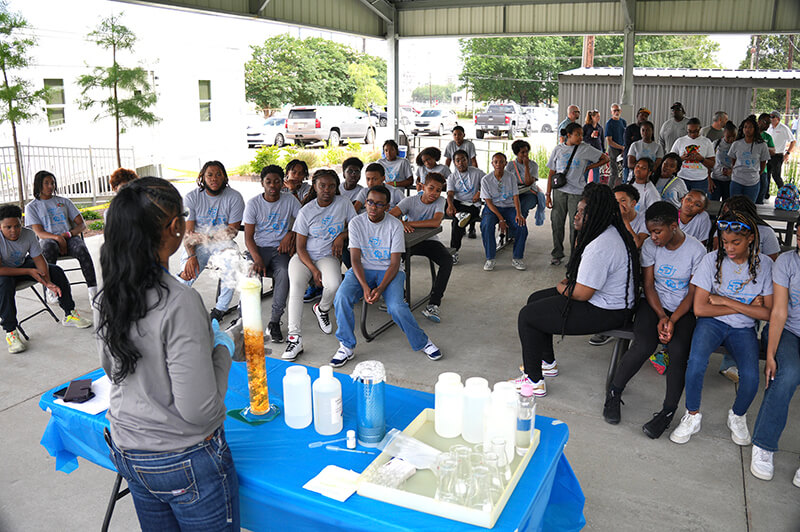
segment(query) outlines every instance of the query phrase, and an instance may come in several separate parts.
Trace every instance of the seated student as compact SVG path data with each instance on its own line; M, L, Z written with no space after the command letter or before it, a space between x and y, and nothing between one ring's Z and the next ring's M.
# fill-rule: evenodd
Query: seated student
M427 178L421 193L404 199L388 213L399 219L406 215L406 219L403 223L405 232L409 233L413 232L418 228L434 228L440 226L444 215L446 200L440 196L446 182L444 176L435 172L427 173ZM415 245L407 251L412 255L425 256L434 262L439 267L434 280L429 302L422 314L429 319L437 323L441 321L439 308L453 267L453 259L449 252L440 242L437 235L433 235L426 240Z
M640 159L632 166L633 170L634 180L630 183L639 193L639 201L637 204L637 212L643 214L651 204L661 200L661 196L651 179L653 168L653 161L645 157Z
M290 192L302 203L310 191L312 187L306 180L309 174L308 166L306 162L298 159L293 159L286 165L284 185L282 192Z
M238 249L234 240L238 233L242 220L244 208L244 201L241 194L229 186L227 174L223 164L218 161L208 161L203 166L197 178L197 187L186 195L184 203L189 212L186 222L186 228L183 251L180 259L181 269L179 276L187 285L191 286L206 266L212 255L227 249ZM234 294L234 288L226 286L223 282L215 306L210 313L210 317L221 322L229 307Z
M458 252L461 247L462 239L469 224L473 233L475 221L480 220L480 187L481 181L485 174L477 168L469 165L469 156L467 152L462 150L457 150L453 155L455 170L447 179L446 189L447 193L447 205L446 214L453 218L451 232L450 247L456 250L453 256L453 263L457 264L459 259Z
M365 188L359 184L364 163L357 157L351 157L342 162L343 180L339 187L339 191L340 195L347 197L353 204L359 195Z
M526 270L523 258L528 231L525 220L521 213L517 186L515 177L505 170L507 162L505 154L497 152L492 158L493 173L485 175L481 181L481 197L486 203L481 216L481 229L486 261L483 267L485 271L491 271L495 268L497 247L495 235L495 227L499 224L500 231L507 234L510 230L514 240L512 266L518 270Z
M679 156L673 153L667 153L663 159L656 180L655 186L662 200L672 203L676 208L680 209L682 203L682 199L688 191L685 182L676 174L681 166L682 162Z
M623 326L628 319L640 287L639 253L621 218L620 211L611 189L605 185L590 183L584 189L574 221L576 236L575 250L567 264L567 276L556 287L534 292L519 313L518 326L525 373L515 381L518 387L527 382L533 384L535 396L545 396L546 392L544 377L556 377L558 372L553 346L553 334L580 335L597 333Z
M264 193L254 197L247 202L243 216L245 244L253 261L253 271L262 277L271 272L273 287L272 313L268 325L267 330L273 342L281 343L284 339L280 326L280 321L285 309L289 288L288 266L290 257L294 251L295 235L290 229L300 209L300 204L291 193L281 193L284 176L282 168L276 165L270 165L262 169L261 174Z
M713 144L715 151L715 165L712 171L710 185L712 189L709 199L726 201L730 196L730 191L732 167L731 160L728 154L729 149L736 139L737 131L737 127L732 121L728 121L725 125L723 131L723 137L716 140Z
M25 208L25 223L38 237L44 259L50 264L56 264L57 257L68 255L77 259L88 288L89 301L92 302L97 291L96 273L90 253L81 235L87 228L82 216L70 199L56 195L57 185L55 175L45 170L35 173L33 189L34 199Z
M383 295L389 315L405 334L414 351L423 351L430 360L439 360L443 354L419 326L404 299L405 275L401 268L401 257L405 249L405 239L403 231L403 223L393 216L385 216L389 206L390 192L383 184L369 188L366 200L366 212L355 217L349 225L349 243L353 265L347 272L336 294L334 303L337 322L336 337L341 345L330 361L331 366L340 367L353 358L356 345L354 307L361 297L369 304L375 304Z
M75 305L71 295L70 285L63 271L57 266L46 262L33 230L21 226L22 211L17 205L2 205L0 211L0 316L6 335L9 353L20 353L28 348L21 338L17 326L17 312L15 300L16 283L26 280L32 280L40 283L57 296L59 303L65 314L62 325L83 328L91 327L92 322L80 316L75 309Z
M683 232L678 225L678 211L670 202L659 201L650 206L645 213L647 228L650 232L650 237L642 247L643 284L646 303L639 306L634 319L634 339L628 350L621 358L610 389L607 393L603 414L607 423L618 424L621 418L620 407L622 394L627 384L661 343L666 344L669 354L669 364L666 371L666 391L661 411L642 427L645 434L655 440L669 427L683 392L685 373L695 320L692 308L695 288L690 283L691 278L706 253L704 247L699 241Z
M402 188L407 187L413 184L413 174L411 166L409 162L406 158L399 158L399 147L394 140L390 139L384 142L383 147L384 158L379 159L377 162L383 166L385 170L385 181L387 185L398 188Z
M526 219L531 209L538 206L538 194L540 191L537 183L539 170L537 163L529 158L531 146L526 140L517 140L512 143L512 151L516 157L514 160L508 162L505 171L514 175L518 186L529 186L531 189L519 195L520 208L523 218Z
M449 168L452 161L454 160L456 151L461 150L467 153L468 161L468 166L477 167L476 151L474 145L471 141L465 139L465 132L463 127L457 124L452 130L453 140L449 142L445 148L444 154L445 160L445 165Z
M721 217L717 223L723 243L718 250L707 253L690 282L695 285L694 310L697 320L692 340L686 375L686 412L677 428L669 435L672 441L679 444L687 443L692 435L700 431L702 416L700 409L703 381L711 353L722 344L733 355L739 365L740 379L732 409L728 411L727 423L733 441L738 445L750 445L750 438L745 415L757 392L759 380L759 344L755 327L756 320L768 320L772 304L772 260L759 252L756 223L751 217L740 213L730 213Z
M769 337L766 352L764 397L755 423L752 441L753 445L751 459L750 471L756 477L763 480L771 480L774 472L774 453L778 451L778 443L787 421L789 405L795 391L800 383L800 306L797 301L800 297L800 257L796 249L782 253L773 266L773 304L769 320ZM800 468L793 477L793 484L800 488ZM800 243L800 226L798 226L797 236Z
M737 138L729 148L728 153L732 166L730 190L731 195L744 195L750 198L753 202L757 201L759 193L761 176L764 172L766 161L770 159L770 154L766 143L759 133L758 123L752 115L743 120L739 127Z
M332 330L329 314L338 287L342 279L340 259L347 234L348 223L357 215L348 199L338 194L339 176L331 169L320 169L314 173L312 181L313 188L296 218L293 229L296 234L296 253L289 262L288 336L287 347L282 356L283 360L294 360L303 350L301 323L303 310L302 295L310 281L322 289L321 300L312 307L322 333L330 334Z
M613 190L621 212L622 219L628 232L632 235L636 244L637 248L641 248L643 243L649 236L645 221L645 211L638 210L639 201L640 197L637 189L628 183L616 186Z
M366 167L365 176L367 187L362 189L353 202L356 213L360 213L364 211L368 189L376 186L385 184L385 167L378 163L371 163ZM388 189L391 195L390 208L394 208L405 196L401 190L390 186Z
M422 150L416 158L417 170L417 176L416 187L417 191L421 191L426 181L426 174L433 172L440 173L445 179L450 175L450 171L448 167L437 162L441 156L440 150L435 147L427 147Z
M708 205L708 197L705 192L698 189L694 189L689 191L683 198L679 213L679 223L681 230L695 238L705 245L709 237L712 227L710 216L706 210Z
M138 178L138 176L135 171L124 168L119 168L110 174L109 183L113 191L115 193L124 185Z
M659 142L656 142L654 138L654 126L652 122L646 120L640 124L640 130L642 138L632 143L628 151L627 160L627 164L629 168L634 168L635 164L641 159L645 158L652 161L651 172L653 168L658 168L664 156L664 149Z

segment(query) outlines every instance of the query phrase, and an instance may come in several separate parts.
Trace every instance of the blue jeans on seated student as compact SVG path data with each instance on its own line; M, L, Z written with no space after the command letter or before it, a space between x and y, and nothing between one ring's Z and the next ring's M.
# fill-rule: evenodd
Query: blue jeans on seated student
M788 330L784 329L776 351L777 370L775 376L764 393L764 398L757 417L752 438L753 444L763 449L774 452L778 450L778 442L787 421L789 405L796 389L800 383L800 338Z
M520 210L523 217L527 219L528 214L533 208L537 207L538 202L537 195L531 192L527 192L519 195L520 206Z
M745 195L755 203L758 201L758 197L760 186L758 183L754 185L750 186L745 186L738 183L734 181L731 181L730 188L730 192L731 196L738 195ZM762 200L763 203L763 197Z
M522 259L524 254L526 240L528 235L528 230L526 226L520 226L515 222L516 214L516 209L513 207L496 207L508 224L509 230L514 239L513 254L513 259ZM488 207L484 207L481 222L481 235L487 260L495 259L496 255L496 247L495 228L499 222L498 218Z
M708 178L703 179L695 181L686 179L683 179L688 191L695 190L701 190L707 193L708 189Z
M239 491L238 480L231 453L226 442L224 431L221 426L207 439L189 448L172 452L155 452L143 450L121 450L114 443L110 442L110 457L120 475L125 478L130 489L141 528L145 532L159 532L189 530L225 530L236 531L240 530Z
M289 289L288 263L290 258L288 254L284 254L279 252L277 247L265 247L257 246L260 255L265 266L271 275L273 286L273 295L272 310L270 322L279 322L285 310Z
M388 312L393 320L405 334L413 350L417 351L422 349L428 343L428 337L418 324L404 299L405 274L400 270L382 293ZM334 304L337 326L335 336L344 346L354 350L356 345L354 307L363 295L363 290L351 268L346 273L342 282L339 286L335 296ZM384 277L385 271L364 269L367 284L371 289L379 286Z
M739 383L735 401L732 408L735 415L744 415L755 397L759 383L759 347L757 335L754 327L742 328L735 328L715 318L701 317L697 320L692 340L686 375L686 408L690 411L698 411L700 407L703 383L710 356L715 349L722 344L733 355L739 370Z
M233 240L228 242L218 243L212 246L206 245L199 245L195 247L195 252L198 262L199 269L198 276L206 267L211 257L214 253L229 249L239 249ZM215 305L215 308L223 312L227 311L234 296L234 288L226 286L224 282L220 287L220 293ZM184 247L181 255L180 262L180 272L182 272L188 259L188 255ZM196 279L188 281L180 279L182 283L192 286Z
M27 276L0 276L0 320L5 331L10 332L14 331L18 325L15 297L17 284L34 278ZM71 294L70 285L62 269L52 264L48 264L49 276L52 282L61 289L61 296L58 304L67 315L73 311L75 307ZM36 268L33 260L28 256L19 268ZM41 286L35 288L40 291Z

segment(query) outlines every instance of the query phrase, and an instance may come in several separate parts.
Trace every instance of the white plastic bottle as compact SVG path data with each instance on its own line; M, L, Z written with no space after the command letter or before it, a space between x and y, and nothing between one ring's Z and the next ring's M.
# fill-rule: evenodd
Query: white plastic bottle
M434 425L435 431L441 438L454 438L459 436L462 432L463 388L460 375L452 372L446 372L439 375L435 388L435 414Z
M483 441L484 421L484 416L485 410L490 402L490 397L491 393L486 379L479 377L466 378L463 396L462 429L462 438L469 443L475 444Z
M299 365L287 367L283 382L284 416L287 426L294 429L301 429L310 425L312 421L311 379L307 372L306 367Z
M341 384L333 375L333 368L329 366L323 366L319 368L320 377L314 381L312 388L313 400L313 410L314 428L321 435L331 435L339 433L343 429Z
M501 438L505 439L507 460L511 462L515 455L515 447L517 412L517 393L513 384L508 382L498 382L494 386L491 396L491 401L485 411L484 420L484 443L489 444L493 438Z

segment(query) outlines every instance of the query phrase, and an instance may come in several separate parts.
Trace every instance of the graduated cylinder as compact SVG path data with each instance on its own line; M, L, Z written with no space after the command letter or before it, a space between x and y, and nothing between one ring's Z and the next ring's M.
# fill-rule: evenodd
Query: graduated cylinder
M256 415L262 415L270 412L270 405L268 391L261 310L261 285L258 279L247 278L240 282L240 300L244 339L244 345L247 369L250 400L250 413Z

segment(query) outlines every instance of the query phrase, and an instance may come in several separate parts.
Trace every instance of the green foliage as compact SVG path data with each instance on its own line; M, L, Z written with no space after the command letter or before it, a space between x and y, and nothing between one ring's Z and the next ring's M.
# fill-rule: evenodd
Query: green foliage
M321 162L323 158L320 153L318 153L322 150L301 150L293 157L300 160L306 162L310 172L314 169L319 167L323 164Z
M97 220L93 221L88 224L88 227L90 230L99 231L104 229L104 222L101 218Z
M549 155L545 148L540 146L535 149L534 156L534 160L538 167L538 179L547 179L549 175L549 169L547 166L547 162L549 158Z
M260 174L261 170L268 165L275 164L283 167L299 153L299 148L292 146L281 147L273 145L274 146L265 146L257 150L255 158L250 162L250 173L256 174Z
M321 38L297 39L285 34L269 38L260 46L252 46L252 59L245 64L246 98L264 108L276 108L288 103L296 105L329 104L354 105L357 94L360 102L367 100L382 106L379 91L385 100L386 80L386 64L383 59L358 52L348 46ZM358 65L357 76L353 77L350 71L351 65Z
M97 220L102 218L102 216L95 210L87 210L89 209L80 212L85 221L86 220Z
M376 82L377 72L374 68L367 64L353 63L348 66L348 73L350 78L354 83L356 87L353 102L354 107L368 112L370 104L374 104L380 106L386 105L386 94Z
M412 100L418 102L423 102L427 103L431 101L447 102L451 101L452 94L458 90L457 86L453 84L441 85L429 85L425 84L416 88L412 92Z
M752 50L756 43L756 37L758 37L758 69L772 69L783 70L788 68L788 53L790 46L789 35L754 35L745 57L740 64L740 69L750 69ZM757 89L755 106L752 111L756 113L767 112L778 110L783 114L786 103L786 89ZM800 90L792 90L790 108L796 110L800 105ZM795 48L793 67L796 70L800 64L800 54ZM795 47L800 47L800 36L794 35Z
M472 111L468 110L463 110L465 111L456 111L456 114L459 119L473 119L474 115Z
M360 156L359 155L362 151L362 144L351 139L348 143L346 147L347 147L347 151L353 153L355 157L356 156Z

